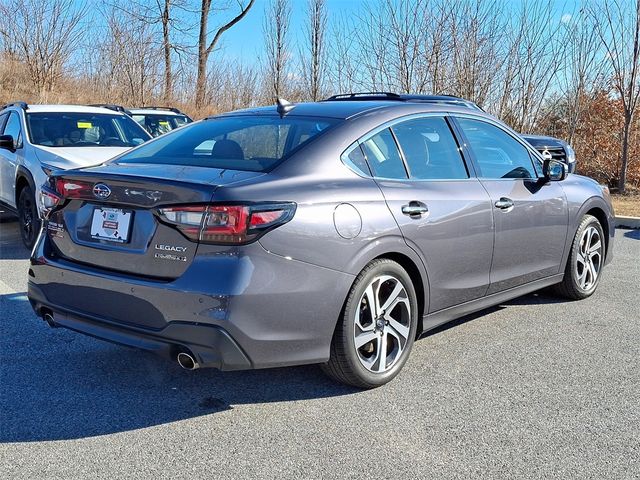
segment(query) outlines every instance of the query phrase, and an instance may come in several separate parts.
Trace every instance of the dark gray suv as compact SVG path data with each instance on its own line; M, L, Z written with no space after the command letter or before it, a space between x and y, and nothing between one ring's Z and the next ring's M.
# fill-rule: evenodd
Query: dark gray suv
M249 109L209 118L169 133L99 166L53 174L41 198L49 213L30 261L28 296L37 314L51 324L115 342L156 351L176 359L183 368L216 367L225 370L319 363L332 378L361 387L374 387L390 381L405 364L416 337L449 320L551 285L571 299L586 298L596 290L604 265L612 259L613 213L607 190L591 179L568 173L563 163L543 158L519 135L494 118L455 98L373 94L337 96L323 102Z

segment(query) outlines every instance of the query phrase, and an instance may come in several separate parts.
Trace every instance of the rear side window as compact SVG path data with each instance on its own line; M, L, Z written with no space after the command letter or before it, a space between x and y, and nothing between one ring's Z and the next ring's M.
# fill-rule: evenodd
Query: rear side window
M323 118L287 116L283 118L272 116L230 116L216 118L191 124L182 129L173 131L119 158L117 163L149 163L182 165L232 169L250 171L267 171L280 161L340 121L340 120Z
M468 173L462 158L459 152L457 144L445 119L441 117L426 117L406 121L391 127L402 150L409 170L410 178L423 180L430 179L468 179Z
M474 154L480 170L479 177L490 179L537 178L528 150L514 138L501 129L487 122L466 118L458 118L459 123L465 135Z
M376 177L391 179L407 179L407 174L403 162L390 129L386 129L362 142L361 146L373 174Z
M342 159L343 162L348 165L357 172L365 176L370 176L371 172L367 164L365 156L359 143L356 142L355 146L348 151L348 153L343 154Z

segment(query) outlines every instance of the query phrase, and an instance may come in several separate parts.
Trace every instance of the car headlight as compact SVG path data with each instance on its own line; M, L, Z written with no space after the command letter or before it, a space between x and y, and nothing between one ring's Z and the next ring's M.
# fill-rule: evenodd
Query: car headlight
M49 177L51 176L52 171L53 171L57 168L47 164L41 163L41 167L44 173Z

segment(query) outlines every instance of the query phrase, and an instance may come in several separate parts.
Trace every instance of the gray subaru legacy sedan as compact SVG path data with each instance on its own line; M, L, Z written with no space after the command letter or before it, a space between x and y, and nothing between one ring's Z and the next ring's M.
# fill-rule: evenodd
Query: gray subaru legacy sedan
M569 173L565 164L543 157L514 131L468 102L454 97L384 94L346 94L315 103L291 104L280 100L276 106L242 110L209 118L169 133L98 166L53 174L41 197L47 216L30 261L28 295L35 312L50 324L121 344L152 350L176 360L183 368L214 367L224 370L259 368L318 363L335 380L363 388L379 386L394 378L406 362L416 337L445 322L551 285L560 295L573 299L587 298L596 290L605 264L612 259L614 224L608 190L591 179Z

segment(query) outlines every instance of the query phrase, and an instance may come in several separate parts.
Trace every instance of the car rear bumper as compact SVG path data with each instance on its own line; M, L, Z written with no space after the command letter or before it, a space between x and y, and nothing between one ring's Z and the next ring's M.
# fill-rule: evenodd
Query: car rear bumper
M41 316L48 313L52 318L52 326L65 328L100 339L123 345L149 350L173 359L182 351L190 351L200 366L218 368L222 370L235 370L252 368L251 361L229 334L221 327L184 322L174 322L157 332L114 323L102 318L90 317L82 313L68 311L51 304L38 286L29 281L28 290L29 299L35 311Z
M47 240L41 237L33 253L29 275L28 297L37 315L52 313L55 324L95 337L117 343L155 351L164 355L174 356L182 349L190 350L202 366L216 367L224 370L271 367L324 362L328 359L331 339L346 295L353 281L353 276L269 253L258 244L200 252L184 274L172 282L150 280L92 268L52 256L47 250Z

